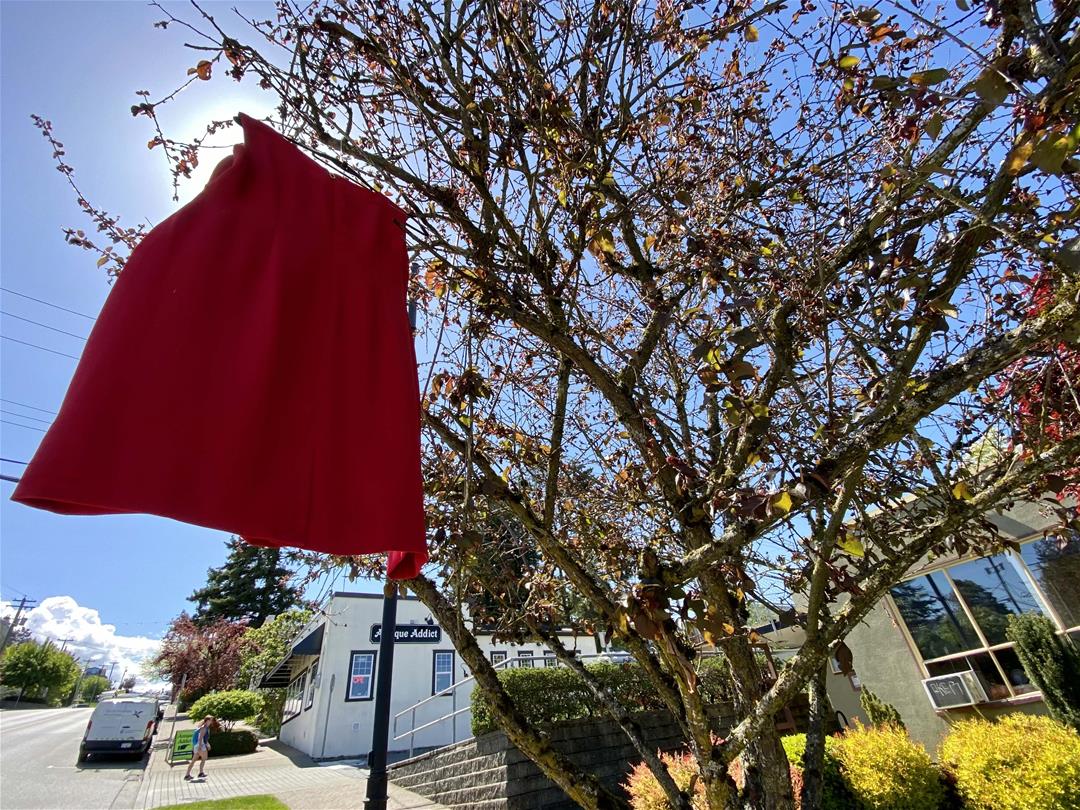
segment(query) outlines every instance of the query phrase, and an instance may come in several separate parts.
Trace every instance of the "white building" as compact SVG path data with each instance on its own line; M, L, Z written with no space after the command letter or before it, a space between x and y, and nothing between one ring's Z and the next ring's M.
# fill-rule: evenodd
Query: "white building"
M316 759L365 758L371 749L383 595L336 592L327 605L294 639L291 654L261 680L260 687L288 687L279 740ZM391 705L390 751L407 753L447 745L471 736L469 711L451 717L446 716L468 707L474 683L451 642L423 604L412 596L398 599ZM555 656L541 644L494 643L489 635L477 637L480 646L496 666L555 666ZM596 653L593 637L566 635L562 639L567 648L587 655ZM432 723L411 735L410 730Z

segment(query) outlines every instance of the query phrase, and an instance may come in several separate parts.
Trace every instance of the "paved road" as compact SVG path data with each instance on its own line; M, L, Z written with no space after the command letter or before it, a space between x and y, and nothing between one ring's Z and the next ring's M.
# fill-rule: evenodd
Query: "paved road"
M0 810L106 810L133 806L144 767L144 761L117 759L77 764L78 748L92 709L0 711Z

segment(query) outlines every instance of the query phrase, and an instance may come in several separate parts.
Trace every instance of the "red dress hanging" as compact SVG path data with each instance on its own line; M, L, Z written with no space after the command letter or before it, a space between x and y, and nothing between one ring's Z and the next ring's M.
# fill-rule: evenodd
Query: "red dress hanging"
M419 442L420 414L415 355L406 312L407 261L403 212L385 198L330 174L270 128L242 115L245 143L219 166L203 193L148 233L115 283L90 337L61 408L12 496L14 501L64 514L150 513L237 534L252 544L295 547L341 555L390 552L390 577L413 577L426 559Z

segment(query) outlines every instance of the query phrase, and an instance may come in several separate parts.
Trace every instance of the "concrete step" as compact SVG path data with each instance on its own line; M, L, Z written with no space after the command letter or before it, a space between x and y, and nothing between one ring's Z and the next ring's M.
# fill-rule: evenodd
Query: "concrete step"
M506 783L469 786L453 790L441 790L428 797L433 801L454 808L472 808L481 802L496 800L506 801Z

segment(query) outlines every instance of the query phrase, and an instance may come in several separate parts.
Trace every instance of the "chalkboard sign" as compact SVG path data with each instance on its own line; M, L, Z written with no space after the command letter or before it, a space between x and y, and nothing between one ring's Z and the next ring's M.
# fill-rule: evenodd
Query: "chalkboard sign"
M974 672L969 671L926 679L923 683L931 703L938 709L944 709L971 705L987 700Z
M395 643L439 643L442 639L441 628L437 625L421 624L423 625L396 625L394 639ZM371 630L369 638L371 643L380 643L382 635L382 624L373 624Z

